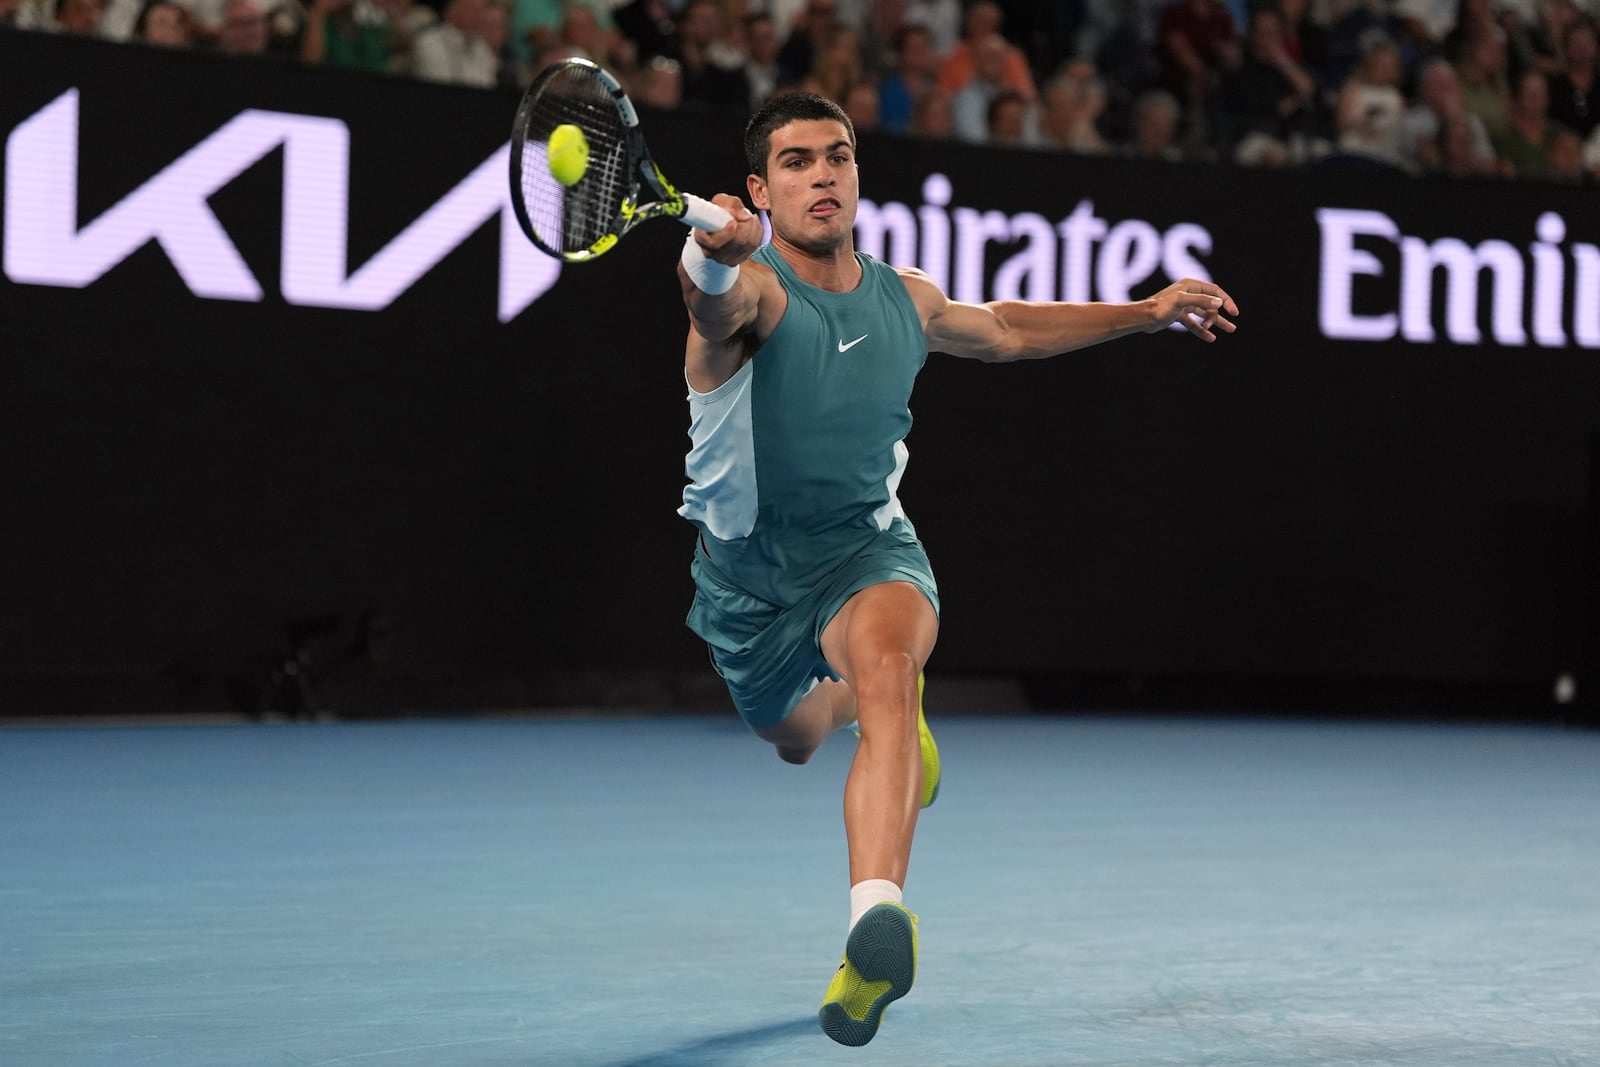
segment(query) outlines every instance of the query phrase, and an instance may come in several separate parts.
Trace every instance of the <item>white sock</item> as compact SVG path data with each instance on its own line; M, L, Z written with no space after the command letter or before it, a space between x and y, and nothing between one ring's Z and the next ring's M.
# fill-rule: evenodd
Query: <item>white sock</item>
M902 888L891 881L880 879L870 879L857 883L850 888L851 908L850 929L852 930L866 912L875 905L886 902L901 903L903 899Z

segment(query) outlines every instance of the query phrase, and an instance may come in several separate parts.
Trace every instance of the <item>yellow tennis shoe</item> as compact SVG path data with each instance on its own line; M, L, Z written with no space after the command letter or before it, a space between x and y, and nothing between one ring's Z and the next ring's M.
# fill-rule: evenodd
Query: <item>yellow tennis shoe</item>
M923 708L923 694L925 686L925 675L919 673L918 684L918 726L919 740L924 773L921 803L921 808L927 808L937 799L941 781L941 768L939 752L935 741L928 727Z
M887 1005L910 991L915 977L918 952L917 916L900 904L885 901L869 909L850 933L842 961L828 988L818 1014L822 1030L836 1042L849 1046L862 1046L874 1038Z

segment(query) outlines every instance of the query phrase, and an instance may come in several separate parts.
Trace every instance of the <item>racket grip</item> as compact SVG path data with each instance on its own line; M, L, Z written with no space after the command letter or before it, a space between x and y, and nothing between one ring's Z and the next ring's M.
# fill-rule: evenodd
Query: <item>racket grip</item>
M686 193L682 195L685 206L684 213L680 218L683 223L697 229L708 231L720 230L732 220L732 215L725 209L693 194Z

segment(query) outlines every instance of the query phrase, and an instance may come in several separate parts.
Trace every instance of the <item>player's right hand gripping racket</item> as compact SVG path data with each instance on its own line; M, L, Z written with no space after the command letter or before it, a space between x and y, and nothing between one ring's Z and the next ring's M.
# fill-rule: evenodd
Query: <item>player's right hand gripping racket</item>
M655 217L673 217L693 227L712 231L721 229L732 217L726 210L691 194L677 192L649 154L633 105L616 79L592 62L572 58L543 71L525 93L515 117L510 150L510 183L514 211L524 232L543 252L569 262L584 262L605 253L638 224ZM573 158L573 126L587 147L587 165Z

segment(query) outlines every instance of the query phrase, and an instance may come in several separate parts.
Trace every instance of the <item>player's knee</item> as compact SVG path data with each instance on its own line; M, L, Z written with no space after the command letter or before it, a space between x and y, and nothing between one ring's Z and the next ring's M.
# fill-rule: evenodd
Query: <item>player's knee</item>
M914 690L920 669L920 665L910 653L899 650L880 653L872 662L872 675L875 686L886 690L899 691L909 688Z
M775 749L780 759L787 763L801 765L808 763L816 748L796 748L777 745Z

